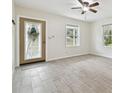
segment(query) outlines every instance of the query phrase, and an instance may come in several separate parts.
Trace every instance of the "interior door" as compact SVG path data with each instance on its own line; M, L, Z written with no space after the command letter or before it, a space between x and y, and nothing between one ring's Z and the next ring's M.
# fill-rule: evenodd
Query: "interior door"
M45 29L46 25L45 21L38 20L26 18L20 17L20 64L30 63L35 62L41 61L45 61L45 41L46 43L45 38Z

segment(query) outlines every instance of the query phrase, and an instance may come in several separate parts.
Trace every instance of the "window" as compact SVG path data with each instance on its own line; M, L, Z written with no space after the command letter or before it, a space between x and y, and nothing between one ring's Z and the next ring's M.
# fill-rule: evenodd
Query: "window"
M66 47L71 47L80 46L80 35L79 26L71 25L66 25Z
M111 48L112 44L112 25L110 24L106 24L108 25L103 25L103 34L104 46L110 46Z

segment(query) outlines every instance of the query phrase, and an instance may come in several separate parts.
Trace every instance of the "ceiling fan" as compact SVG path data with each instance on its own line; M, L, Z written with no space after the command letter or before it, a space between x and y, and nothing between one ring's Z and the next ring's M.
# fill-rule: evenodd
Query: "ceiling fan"
M83 7L73 7L70 9L82 9L82 13L80 14L83 14L87 12L88 11L92 11L90 12L96 13L98 11L92 8L99 5L99 3L97 2L90 4L88 1L84 0L78 0L79 2L82 6Z

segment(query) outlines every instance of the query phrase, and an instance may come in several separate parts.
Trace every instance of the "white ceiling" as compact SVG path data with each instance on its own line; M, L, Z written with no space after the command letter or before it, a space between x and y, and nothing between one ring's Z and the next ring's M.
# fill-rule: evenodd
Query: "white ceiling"
M60 15L72 18L80 20L84 20L85 18L85 16L83 15L81 15L81 10L73 10L70 8L77 6L81 6L79 2L77 1L79 0L15 0L16 5L24 7L26 7L40 10L52 13L59 15ZM97 1L101 4L95 8L99 11L97 13L87 12L86 15L86 20L90 22L105 18L112 17L112 0L86 0L89 1Z

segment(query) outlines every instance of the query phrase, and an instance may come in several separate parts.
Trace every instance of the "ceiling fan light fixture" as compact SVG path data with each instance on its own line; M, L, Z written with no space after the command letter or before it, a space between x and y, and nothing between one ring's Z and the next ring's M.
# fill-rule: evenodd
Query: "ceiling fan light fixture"
M89 7L83 7L83 11L88 11L89 9Z

